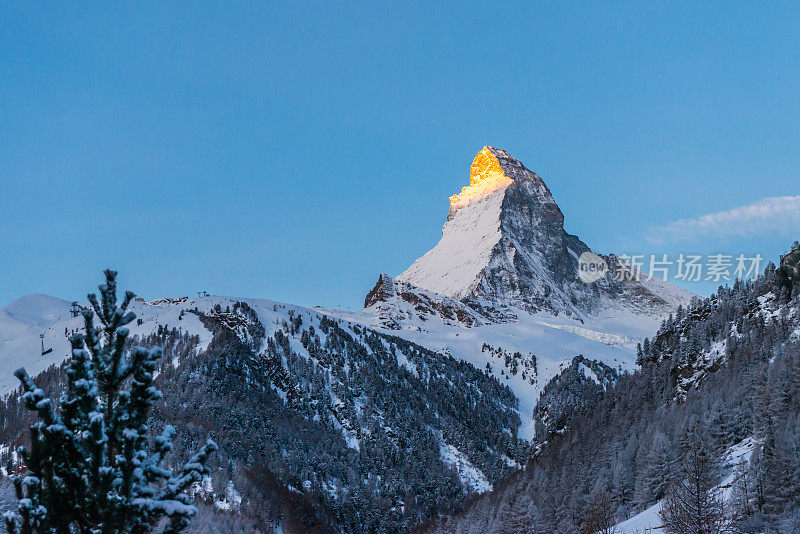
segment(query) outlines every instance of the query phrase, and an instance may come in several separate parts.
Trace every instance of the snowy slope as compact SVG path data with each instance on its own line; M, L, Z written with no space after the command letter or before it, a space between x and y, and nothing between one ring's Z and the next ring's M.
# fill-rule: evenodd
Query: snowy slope
M687 307L697 295L655 277L651 278L646 276L642 276L639 281L646 289L665 301L676 309L679 305Z
M449 324L434 315L415 323L403 322L401 330L385 330L376 310L368 308L358 312L346 312L334 310L324 310L328 315L361 324L402 337L433 350L446 352L471 364L481 370L489 364L493 375L512 388L520 403L519 412L523 421L519 436L529 439L533 437L533 411L543 387L579 354L601 361L616 369L629 370L635 368L635 345L658 328L658 322L648 317L638 317L621 320L616 316L611 319L598 318L595 322L579 323L567 317L544 314L532 315L516 309L516 320L477 325L469 327ZM529 376L524 380L521 374L512 375L502 359L482 350L485 343L508 353L532 354L536 356L538 372L532 384Z
M22 366L26 367L32 375L44 370L51 365L59 363L65 359L69 349L69 341L63 332L75 330L81 325L81 319L72 317L69 311L71 303L57 298L39 294L22 297L0 309L0 392L5 392L17 385L18 381L13 375L13 371ZM52 349L48 354L43 355L42 346L47 350ZM39 338L44 333L44 339Z
M412 264L398 279L431 291L455 298L465 297L474 290L481 272L490 262L493 250L500 240L500 213L505 194L505 189L499 189L486 196L474 199L469 205L452 213L443 227L441 239L437 245Z
M722 466L725 471L725 475L718 486L722 491L722 497L726 502L730 499L732 490L731 486L734 479L734 471L736 466L744 462L749 462L756 444L753 438L747 438L726 451L725 457ZM660 518L661 502L658 502L640 513L616 525L616 534L655 534L665 532Z
M27 295L0 309L0 393L6 393L18 385L18 381L13 375L13 371L22 366L33 376L53 365L59 365L67 358L70 349L69 336L83 327L83 317L73 317L70 311L71 302L44 295ZM211 340L211 333L206 330L195 315L188 314L179 320L182 311L191 301L186 301L180 305L153 305L143 302L133 302L130 308L141 322L135 321L128 326L132 336L142 336L155 332L159 325L179 328L200 336L200 350L204 349ZM42 355L42 343L48 352ZM44 333L44 340L39 338Z

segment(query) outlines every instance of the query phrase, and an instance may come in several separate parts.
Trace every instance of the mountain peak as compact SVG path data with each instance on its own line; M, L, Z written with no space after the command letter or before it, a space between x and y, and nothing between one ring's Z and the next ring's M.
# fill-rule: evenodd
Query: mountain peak
M450 208L439 243L398 276L396 280L458 300L477 298L534 312L541 310L557 314L562 312L575 317L597 312L608 305L662 312L672 306L659 296L659 287L652 291L638 283L616 281L609 276L591 285L585 284L578 277L578 257L591 249L576 236L568 234L564 228L564 216L544 181L507 152L490 146L484 146L475 157L470 167L470 184L458 194L450 197Z
M474 202L485 198L500 190L504 190L514 183L526 196L537 199L542 214L550 218L558 225L563 224L563 215L554 200L550 191L540 176L531 171L505 150L486 145L475 156L470 167L470 184L464 187L460 193L449 197L450 204L449 219L458 210Z
M543 180L506 151L485 145L476 155L470 167L470 183L461 193L450 198L450 209L439 244L412 265L398 279L428 290L459 299L472 295L477 297L500 296L493 286L503 278L502 284L507 290L509 281L514 287L512 292L537 309L544 302L553 285L551 278L559 278L576 273L571 264L571 252L567 250L563 215ZM536 279L532 288L525 282L532 277ZM581 243L577 255L588 248ZM558 300L569 300L563 295L557 295ZM576 311L570 303L566 307Z
M30 294L19 298L0 308L0 317L8 317L24 325L31 326L49 325L55 317L68 315L70 303L60 298L42 294Z
M496 154L505 152L485 145L476 155L470 167L470 183L462 189L461 193L449 197L450 203L450 214L479 198L483 198L498 190L503 189L512 183L512 179L505 172Z

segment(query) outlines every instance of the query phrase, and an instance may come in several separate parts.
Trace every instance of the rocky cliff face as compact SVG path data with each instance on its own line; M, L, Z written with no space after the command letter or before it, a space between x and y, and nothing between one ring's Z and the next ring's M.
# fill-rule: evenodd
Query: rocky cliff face
M512 318L509 314L495 308L487 303L483 303L475 299L464 302L419 288L407 283L397 280L386 274L381 274L374 287L370 290L365 299L365 307L377 312L378 325L391 330L399 330L410 325L419 326L434 318L440 320L444 325L451 326L473 327L508 320Z
M796 295L800 290L800 248L793 248L790 252L782 257L776 273L776 283L779 289L784 288L789 296Z
M564 216L544 181L505 151L486 146L475 157L470 170L470 183L460 194L450 197L450 209L440 242L399 276L398 280L456 299L465 300L476 298L532 312L544 311L578 318L610 306L628 308L644 313L667 313L672 307L653 287L649 288L630 277L617 281L611 271L624 267L614 256L603 258L611 268L609 274L590 284L581 281L578 274L578 257L591 249L577 237L564 230ZM691 294L685 293L687 303Z

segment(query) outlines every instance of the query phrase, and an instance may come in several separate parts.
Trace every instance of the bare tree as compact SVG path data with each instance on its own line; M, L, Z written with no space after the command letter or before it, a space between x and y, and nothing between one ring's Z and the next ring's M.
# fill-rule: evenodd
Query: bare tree
M615 530L614 523L612 502L610 497L605 489L601 489L592 496L592 502L585 512L584 519L583 534L614 534Z
M684 458L681 465L682 471L679 475L679 481L670 486L663 501L660 515L667 532L674 534L719 534L727 532L727 521L721 491L716 486L715 466L710 452L703 442L698 430L694 430L689 436L683 448Z

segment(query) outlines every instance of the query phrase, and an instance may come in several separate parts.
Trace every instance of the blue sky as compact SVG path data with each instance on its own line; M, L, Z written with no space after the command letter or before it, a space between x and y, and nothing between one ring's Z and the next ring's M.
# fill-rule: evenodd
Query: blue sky
M95 286L105 265L121 270L121 283L147 298L211 293L263 297L309 305L358 306L380 272L397 274L437 242L447 211L447 197L467 184L470 159L485 143L506 149L545 179L565 214L567 229L598 251L628 253L760 253L772 259L800 236L799 210L771 210L763 198L800 196L800 6L790 3L620 3L611 10L605 2L498 4L456 2L379 4L326 2L66 4L22 2L0 8L0 305L33 291L79 299ZM750 208L701 226L696 218L755 204ZM708 283L692 287L707 293Z

